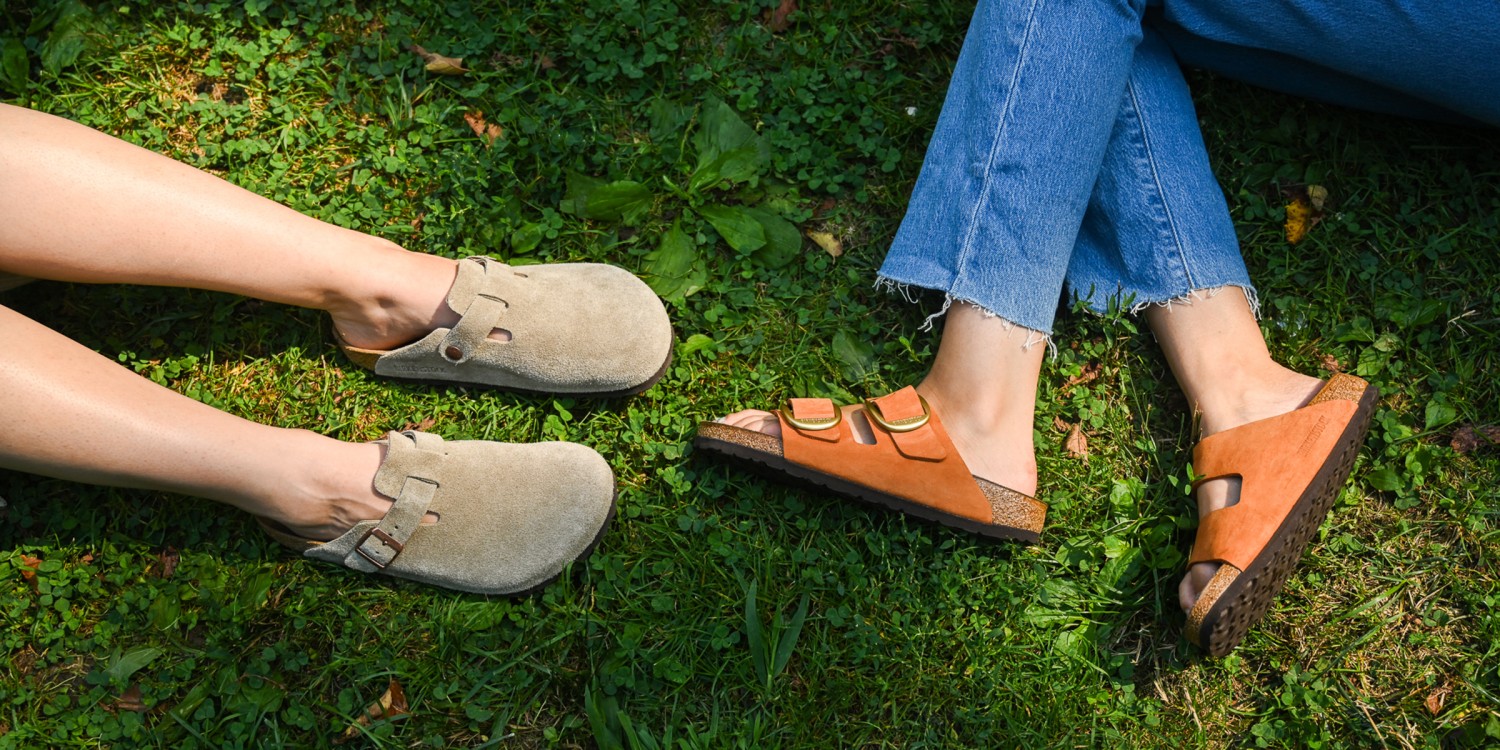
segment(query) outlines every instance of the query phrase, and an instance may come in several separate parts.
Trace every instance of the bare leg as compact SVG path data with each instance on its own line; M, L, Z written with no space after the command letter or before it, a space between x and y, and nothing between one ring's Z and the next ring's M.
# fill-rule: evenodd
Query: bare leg
M94 483L180 492L221 501L282 522L308 538L331 539L363 519L381 518L391 503L374 492L371 482L382 457L379 445L345 443L310 432L263 426L222 412L149 382L86 348L5 307L0 307L0 340L6 341L6 352L0 359L0 414L27 429L0 431L0 467Z
M0 202L6 219L0 223L0 271L56 280L183 286L238 293L271 301L327 310L350 343L375 349L405 343L457 318L443 303L456 271L453 260L406 251L393 243L315 220L200 171L61 118L0 103Z
M1187 398L1201 416L1201 432L1204 437L1257 420L1289 412L1306 404L1320 389L1322 381L1285 368L1272 359L1242 290L1227 286L1215 294L1195 293L1189 303L1152 308L1145 314ZM1200 516L1238 501L1239 480L1217 480L1203 484L1196 493ZM1193 565L1180 584L1180 604L1189 611L1218 566L1210 562Z
M1035 342L1036 333L991 316L968 304L956 304L950 309L942 341L932 369L917 388L940 415L962 458L973 474L1031 496L1035 494L1037 483L1033 422L1038 378L1046 347ZM779 422L768 412L748 409L723 418L730 425L779 435Z

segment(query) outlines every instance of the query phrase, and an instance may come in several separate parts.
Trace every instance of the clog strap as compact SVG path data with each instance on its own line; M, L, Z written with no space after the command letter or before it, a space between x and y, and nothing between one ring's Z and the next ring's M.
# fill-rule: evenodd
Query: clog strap
M439 478L446 458L442 438L426 433L408 431L404 433L391 432L383 442L386 446L386 455L375 477L374 486L378 493L394 498L392 506L379 523L370 529L344 560L346 564L357 569L365 569L359 562L366 562L383 569L392 563L421 524L440 486Z
M460 321L439 341L438 354L450 363L459 364L465 362L478 353L492 331L500 325L500 317L509 307L509 302L502 296L501 283L513 276L508 266L488 258L472 257L460 262L454 284L449 294L446 304L461 316Z
M887 396L869 401L862 407L851 407L835 419L836 407L828 399L792 399L777 413L782 425L783 456L789 461L919 504L984 523L992 522L993 512L990 503L957 452L937 416L912 388L908 387ZM872 424L875 444L860 444L854 438L850 421L854 414L861 414Z
M1358 405L1357 400L1336 399L1317 402L1289 413L1250 423L1203 439L1193 451L1193 470L1200 478L1195 485L1217 478L1241 477L1240 499L1237 504L1208 513L1200 523L1190 563L1209 561L1226 562L1244 571L1266 546L1334 452Z

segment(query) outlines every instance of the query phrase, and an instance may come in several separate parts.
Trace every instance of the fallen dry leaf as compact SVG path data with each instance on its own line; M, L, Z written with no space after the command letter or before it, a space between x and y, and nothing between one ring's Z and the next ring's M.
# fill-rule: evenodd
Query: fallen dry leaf
M380 699L368 706L360 717L344 731L339 741L346 741L362 734L361 727L368 726L374 721L399 717L408 713L408 704L402 687L398 681L392 679L387 689Z
M1089 362L1082 367L1078 375L1070 376L1064 383L1060 390L1065 393L1073 387L1091 382L1099 377L1102 371L1102 366L1096 362Z
M538 67L542 70L552 70L556 68L556 64L553 58L545 54L538 55Z
M781 0L780 4L771 13L767 28L774 33L780 33L786 30L789 25L788 16L797 10L797 5L796 0Z
M1286 205L1286 217L1285 228L1286 238L1289 244L1297 244L1303 241L1310 229L1321 220L1328 193L1326 189L1319 185L1310 185L1293 194L1291 202Z
M1056 430L1060 432L1067 432L1071 426L1059 416L1054 416L1054 420L1053 425Z
M419 45L411 44L407 48L426 62L425 68L430 72L445 75L461 75L469 71L462 65L462 58L454 58L430 52Z
M43 562L40 558L26 554L22 554L20 558L21 574L23 579L32 585L33 591L37 590L38 586L36 579L36 568Z
M1480 448L1500 445L1500 426L1484 426L1464 425L1454 432L1450 442L1450 447L1456 452L1462 454L1471 452Z
M1074 457L1081 458L1087 463L1089 454L1088 449L1087 437L1081 428L1081 424L1075 424L1071 428L1065 442L1065 446L1069 454Z
M112 703L103 705L108 710L120 710L140 713L149 710L143 701L142 692L138 684L132 684L117 698Z
M842 242L832 234L827 232L809 231L805 235L831 256L837 258L841 256L844 251Z
M1311 206L1315 211L1320 212L1324 209L1328 195L1327 189L1323 186L1314 184L1307 187L1307 192Z
M436 425L436 419L432 417L427 417L418 422L410 422L401 428L400 432L413 431L429 431Z
M1436 716L1440 713L1446 702L1446 699L1451 689L1446 685L1435 690L1426 697L1424 704L1430 715Z
M487 146L492 145L494 141L503 136L504 130L501 125L486 122L482 112L477 110L471 110L463 115L464 119L477 136L486 139Z
M1321 356L1321 365L1323 369L1333 373L1338 373L1342 372L1341 366L1336 358L1331 355L1326 354Z
M157 576L164 579L172 576L180 560L180 554L174 547L170 546L157 555L157 562L159 566L156 572Z

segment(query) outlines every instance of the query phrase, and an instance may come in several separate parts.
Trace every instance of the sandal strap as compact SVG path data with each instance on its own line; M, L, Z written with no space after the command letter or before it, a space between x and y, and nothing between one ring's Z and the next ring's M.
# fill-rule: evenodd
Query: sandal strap
M1203 439L1193 451L1193 470L1199 477L1194 486L1213 479L1238 477L1242 480L1237 504L1208 513L1200 523L1189 564L1217 560L1245 570L1261 553L1335 451L1346 427L1357 411L1358 401L1338 399L1321 401L1276 417L1260 420Z
M404 549L406 543L419 528L441 485L436 479L446 457L440 436L417 432L391 432L385 441L387 454L375 478L375 488L379 493L395 498L392 506L379 523L370 528L345 559L346 565L362 570L361 561L382 569L391 564Z
M509 309L509 304L500 294L500 281L509 270L509 266L481 257L473 257L459 263L456 279L447 301L448 305L461 316L459 322L453 326L438 344L438 354L451 363L460 364L469 360L478 352L493 330L499 326L501 315Z
M783 454L788 461L913 502L986 524L992 523L993 513L990 503L955 449L940 421L911 386L852 409L851 415L861 409L872 426L876 444L861 444L855 440L849 418L839 419L829 428L811 420L828 420L837 408L827 399L792 399L777 415L782 424Z

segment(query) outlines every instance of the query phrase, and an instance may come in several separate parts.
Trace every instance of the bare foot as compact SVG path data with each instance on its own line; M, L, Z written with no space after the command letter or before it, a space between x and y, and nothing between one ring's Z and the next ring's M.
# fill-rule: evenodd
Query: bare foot
M1290 412L1307 404L1323 386L1323 381L1282 368L1260 388L1249 392L1239 408L1203 415L1201 438L1255 421ZM1197 489L1196 496L1200 518L1215 510L1231 506L1238 502L1241 482L1237 477L1206 482ZM1189 612L1219 567L1218 563L1203 562L1191 566L1179 585L1180 604L1184 612Z

